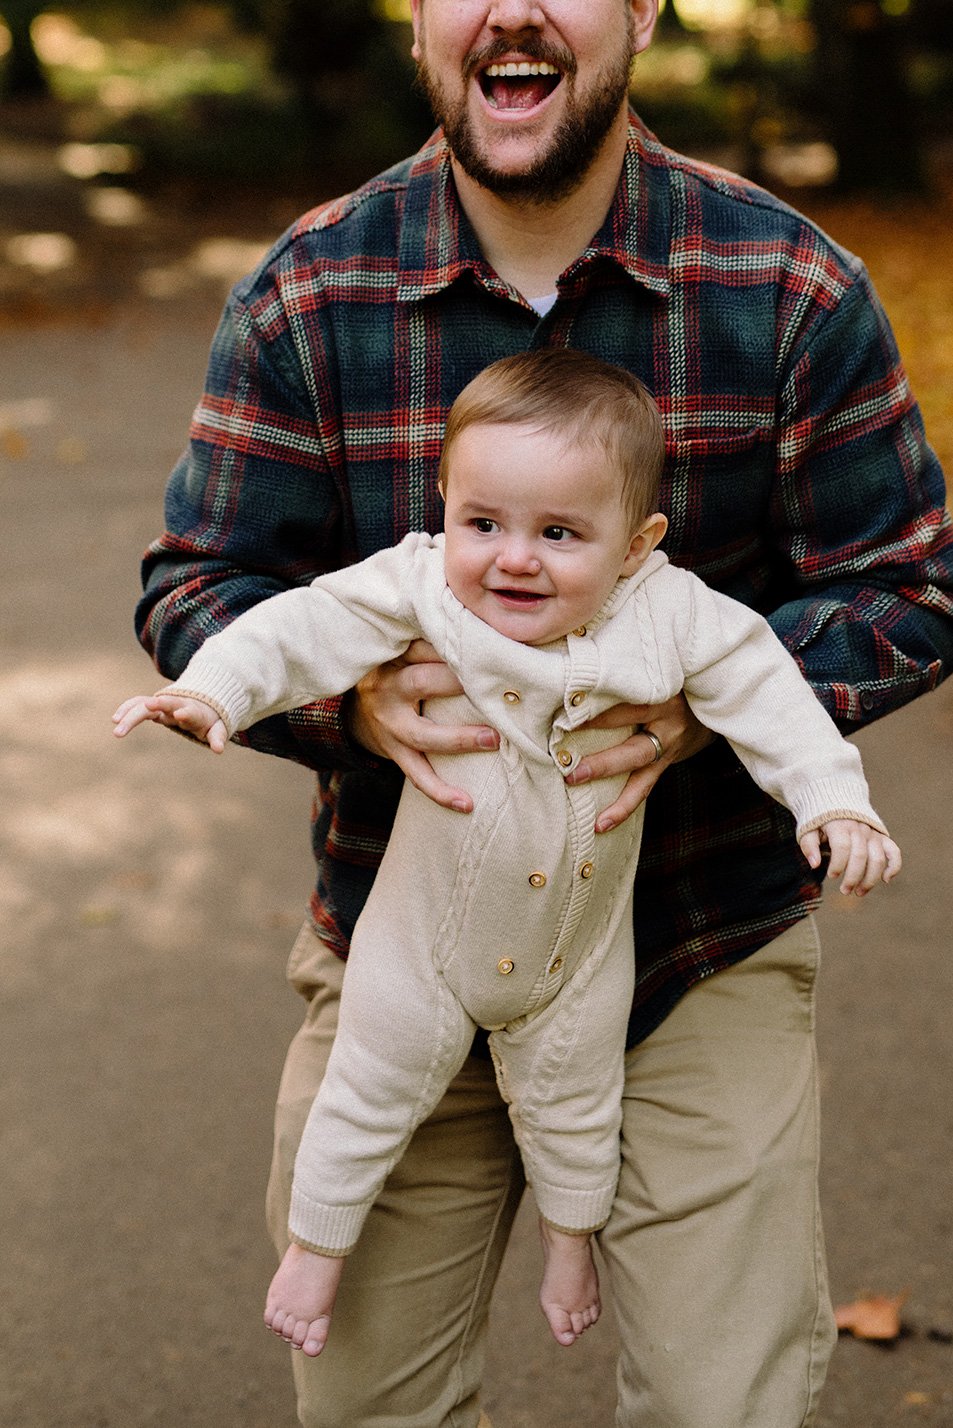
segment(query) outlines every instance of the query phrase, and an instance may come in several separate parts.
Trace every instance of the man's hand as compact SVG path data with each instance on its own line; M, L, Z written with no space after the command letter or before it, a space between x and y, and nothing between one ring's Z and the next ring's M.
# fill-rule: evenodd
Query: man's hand
M608 777L628 771L630 776L618 798L598 815L595 826L596 833L604 833L622 823L639 807L667 767L694 755L713 741L715 736L696 719L681 693L661 705L618 704L582 727L605 729L639 727L630 736L618 744L584 758L566 781L577 784Z
M122 738L143 722L153 722L180 730L205 743L216 753L223 753L227 742L227 732L223 722L216 711L199 700L183 696L159 694L151 697L135 696L123 702L113 714L114 734Z
M401 657L370 672L351 693L346 716L350 735L372 754L394 761L416 788L442 806L465 813L472 812L473 800L467 793L442 781L427 758L429 753L455 753L498 749L500 735L488 726L441 725L423 716L420 709L431 699L457 695L463 692L458 680L427 641L414 641Z
M812 868L819 868L821 861L821 841L826 842L831 852L827 878L842 877L840 892L864 897L880 880L888 884L901 868L901 854L898 845L886 835L864 823L853 819L834 819L803 835L799 841L802 852Z

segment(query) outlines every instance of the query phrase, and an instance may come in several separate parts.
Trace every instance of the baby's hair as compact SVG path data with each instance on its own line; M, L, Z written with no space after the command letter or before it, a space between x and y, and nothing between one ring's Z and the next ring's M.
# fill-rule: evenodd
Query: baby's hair
M446 492L453 444L463 431L473 425L524 425L564 436L567 445L598 444L620 476L622 506L634 529L658 507L660 479L665 457L664 431L656 403L642 382L628 371L584 352L563 348L541 348L500 359L482 370L460 393L449 411L439 469L441 489Z

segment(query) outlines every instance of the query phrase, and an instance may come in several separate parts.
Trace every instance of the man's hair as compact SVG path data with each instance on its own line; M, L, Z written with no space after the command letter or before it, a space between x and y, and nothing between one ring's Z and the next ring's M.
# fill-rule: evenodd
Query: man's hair
M473 425L524 425L564 437L567 445L599 445L619 475L622 506L634 528L658 507L660 479L665 455L664 431L656 403L642 382L626 370L581 351L562 348L542 348L500 359L481 371L458 395L448 415L439 471L441 487L446 492L453 445L463 431Z

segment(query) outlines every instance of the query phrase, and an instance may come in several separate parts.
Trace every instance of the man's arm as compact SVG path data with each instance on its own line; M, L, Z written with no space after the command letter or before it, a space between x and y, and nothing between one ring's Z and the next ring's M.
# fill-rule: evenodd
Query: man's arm
M946 509L942 470L925 437L920 412L910 391L887 318L862 269L834 311L824 312L794 346L781 386L776 495L770 515L785 585L796 592L769 615L770 624L797 660L822 703L844 731L860 727L936 686L953 665L953 533Z
M176 679L205 640L262 600L356 559L346 470L336 462L339 417L329 396L335 386L316 353L311 358L322 373L321 392L312 396L275 291L269 303L260 303L263 324L238 292L230 298L212 345L206 392L193 419L190 446L170 478L166 496L166 533L150 547L143 564L144 590L135 621L140 640L166 678ZM375 766L379 757L392 757L398 746L373 732L373 723L355 719L351 734L352 699L337 695L262 721L238 739L256 748L318 769ZM438 725L416 715L419 702L460 693L459 683L442 665L419 661L414 645L388 672L412 686L416 748L446 752L498 746L498 738L487 727ZM403 771L440 803L455 806L457 791L444 784L422 760L409 753Z
M135 616L139 638L163 675L174 680L204 641L255 604L283 590L308 583L315 575L353 559L346 499L325 452L334 418L319 424L285 324L266 341L252 312L239 296L231 296L213 341L205 393L193 417L189 448L173 472L166 491L166 531L148 550L143 564L144 592ZM265 721L242 740L262 750L318 767L356 763L362 756L343 732L339 697Z
M926 442L921 415L909 389L889 323L860 263L854 280L835 308L822 307L801 330L789 314L779 315L781 358L776 495L769 515L781 589L789 594L767 618L831 715L845 732L863 725L935 687L953 667L953 539L940 464ZM710 740L681 698L654 709L623 706L600 717L598 726L624 728L640 722L660 739L665 754L657 762L640 734L585 760L572 775L577 782L635 769L617 802L600 817L600 831L619 823L644 799L668 764L689 757Z

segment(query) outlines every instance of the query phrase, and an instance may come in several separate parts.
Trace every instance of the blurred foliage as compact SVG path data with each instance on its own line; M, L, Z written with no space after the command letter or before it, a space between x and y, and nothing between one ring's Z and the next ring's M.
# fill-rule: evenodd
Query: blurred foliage
M68 111L72 136L134 144L142 156L144 178L174 175L233 181L317 180L329 187L343 187L412 150L428 132L431 118L413 82L407 7L401 0L245 0L200 4L179 0L0 0L0 14L9 33L6 58L0 60L0 93L31 97L48 88ZM710 155L771 184L839 178L844 189L917 187L926 172L920 148L948 135L953 107L953 0L667 0L655 42L637 61L634 82L639 112L673 146Z

